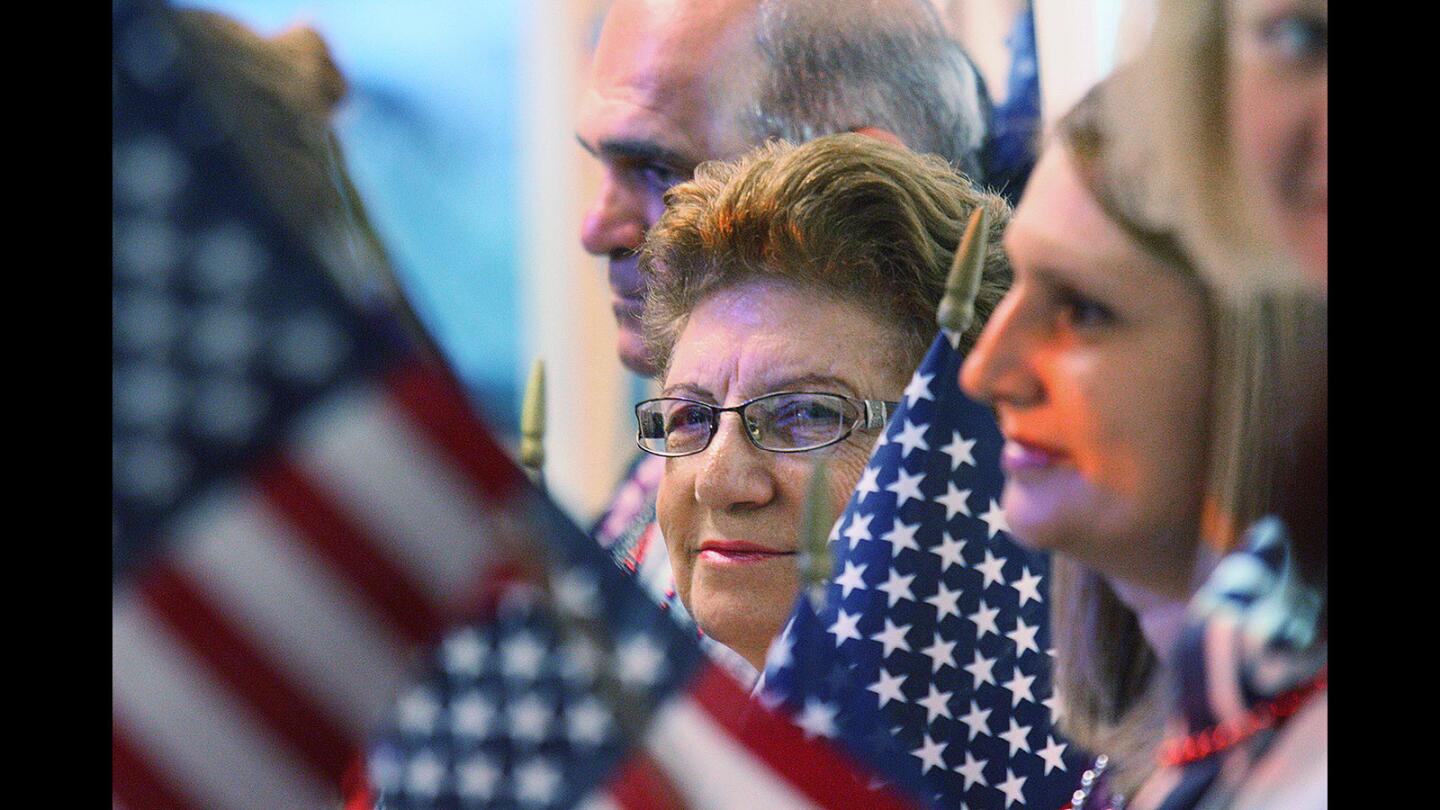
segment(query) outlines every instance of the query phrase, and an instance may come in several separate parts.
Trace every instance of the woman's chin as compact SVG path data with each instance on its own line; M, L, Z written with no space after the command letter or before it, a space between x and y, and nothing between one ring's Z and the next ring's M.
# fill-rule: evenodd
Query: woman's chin
M1085 514L1084 503L1087 490L1071 476L1051 475L1047 476L1011 476L1006 483L1001 502L1010 534L1017 542L1031 549L1049 552L1073 552L1075 544L1084 544L1085 521L1076 521L1076 514Z
M795 592L791 591L789 598L759 598L733 594L714 594L692 593L692 604L688 607L699 628L713 639L733 649L757 667L763 661L770 644L781 631L793 608Z

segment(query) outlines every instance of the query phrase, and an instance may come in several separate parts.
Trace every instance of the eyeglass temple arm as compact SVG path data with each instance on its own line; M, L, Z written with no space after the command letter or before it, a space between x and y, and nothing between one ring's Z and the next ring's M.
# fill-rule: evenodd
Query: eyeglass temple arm
M899 402L894 402L875 400L864 400L865 411L863 427L867 429L884 429L893 410L899 406Z

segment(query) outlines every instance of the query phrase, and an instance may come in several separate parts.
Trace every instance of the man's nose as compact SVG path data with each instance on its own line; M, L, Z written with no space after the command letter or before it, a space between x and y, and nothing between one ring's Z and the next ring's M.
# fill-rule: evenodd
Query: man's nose
M582 220L581 241L586 251L594 255L605 256L638 249L648 226L643 201L636 192L617 180L611 171L607 171L602 181L600 193Z

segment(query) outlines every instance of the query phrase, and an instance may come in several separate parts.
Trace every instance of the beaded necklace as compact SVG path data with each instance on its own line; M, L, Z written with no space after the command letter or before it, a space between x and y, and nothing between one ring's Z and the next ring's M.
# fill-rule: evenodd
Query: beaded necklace
M1069 803L1063 806L1060 810L1085 810L1087 801L1100 785L1100 781L1109 764L1109 758L1104 754L1100 754L1095 759L1091 768L1084 771L1081 777L1079 788L1074 792ZM1112 795L1103 810L1123 810L1125 803L1124 796Z
M1198 761L1231 747L1280 722L1294 714L1310 699L1327 688L1328 678L1328 662L1314 677L1291 690L1260 704L1234 720L1223 722L1186 736L1167 740L1161 746L1159 757L1162 766L1181 767Z

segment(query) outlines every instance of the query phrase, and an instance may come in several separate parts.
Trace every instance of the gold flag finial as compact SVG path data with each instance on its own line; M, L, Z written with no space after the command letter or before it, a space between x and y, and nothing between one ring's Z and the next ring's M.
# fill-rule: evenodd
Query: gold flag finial
M968 223L965 233L957 250L947 279L945 293L937 310L937 322L940 327L958 334L965 332L974 320L975 310L974 302L978 294L988 247L988 216L983 205L976 207Z
M817 464L808 488L799 532L800 572L802 592L806 593L817 610L823 602L825 587L833 576L834 566L828 543L828 539L835 517L830 514L828 471L825 461L821 459Z
M521 412L521 440L519 452L521 465L528 469L537 482L542 473L544 462L545 405L545 377L543 360L537 358L534 362L528 379Z

